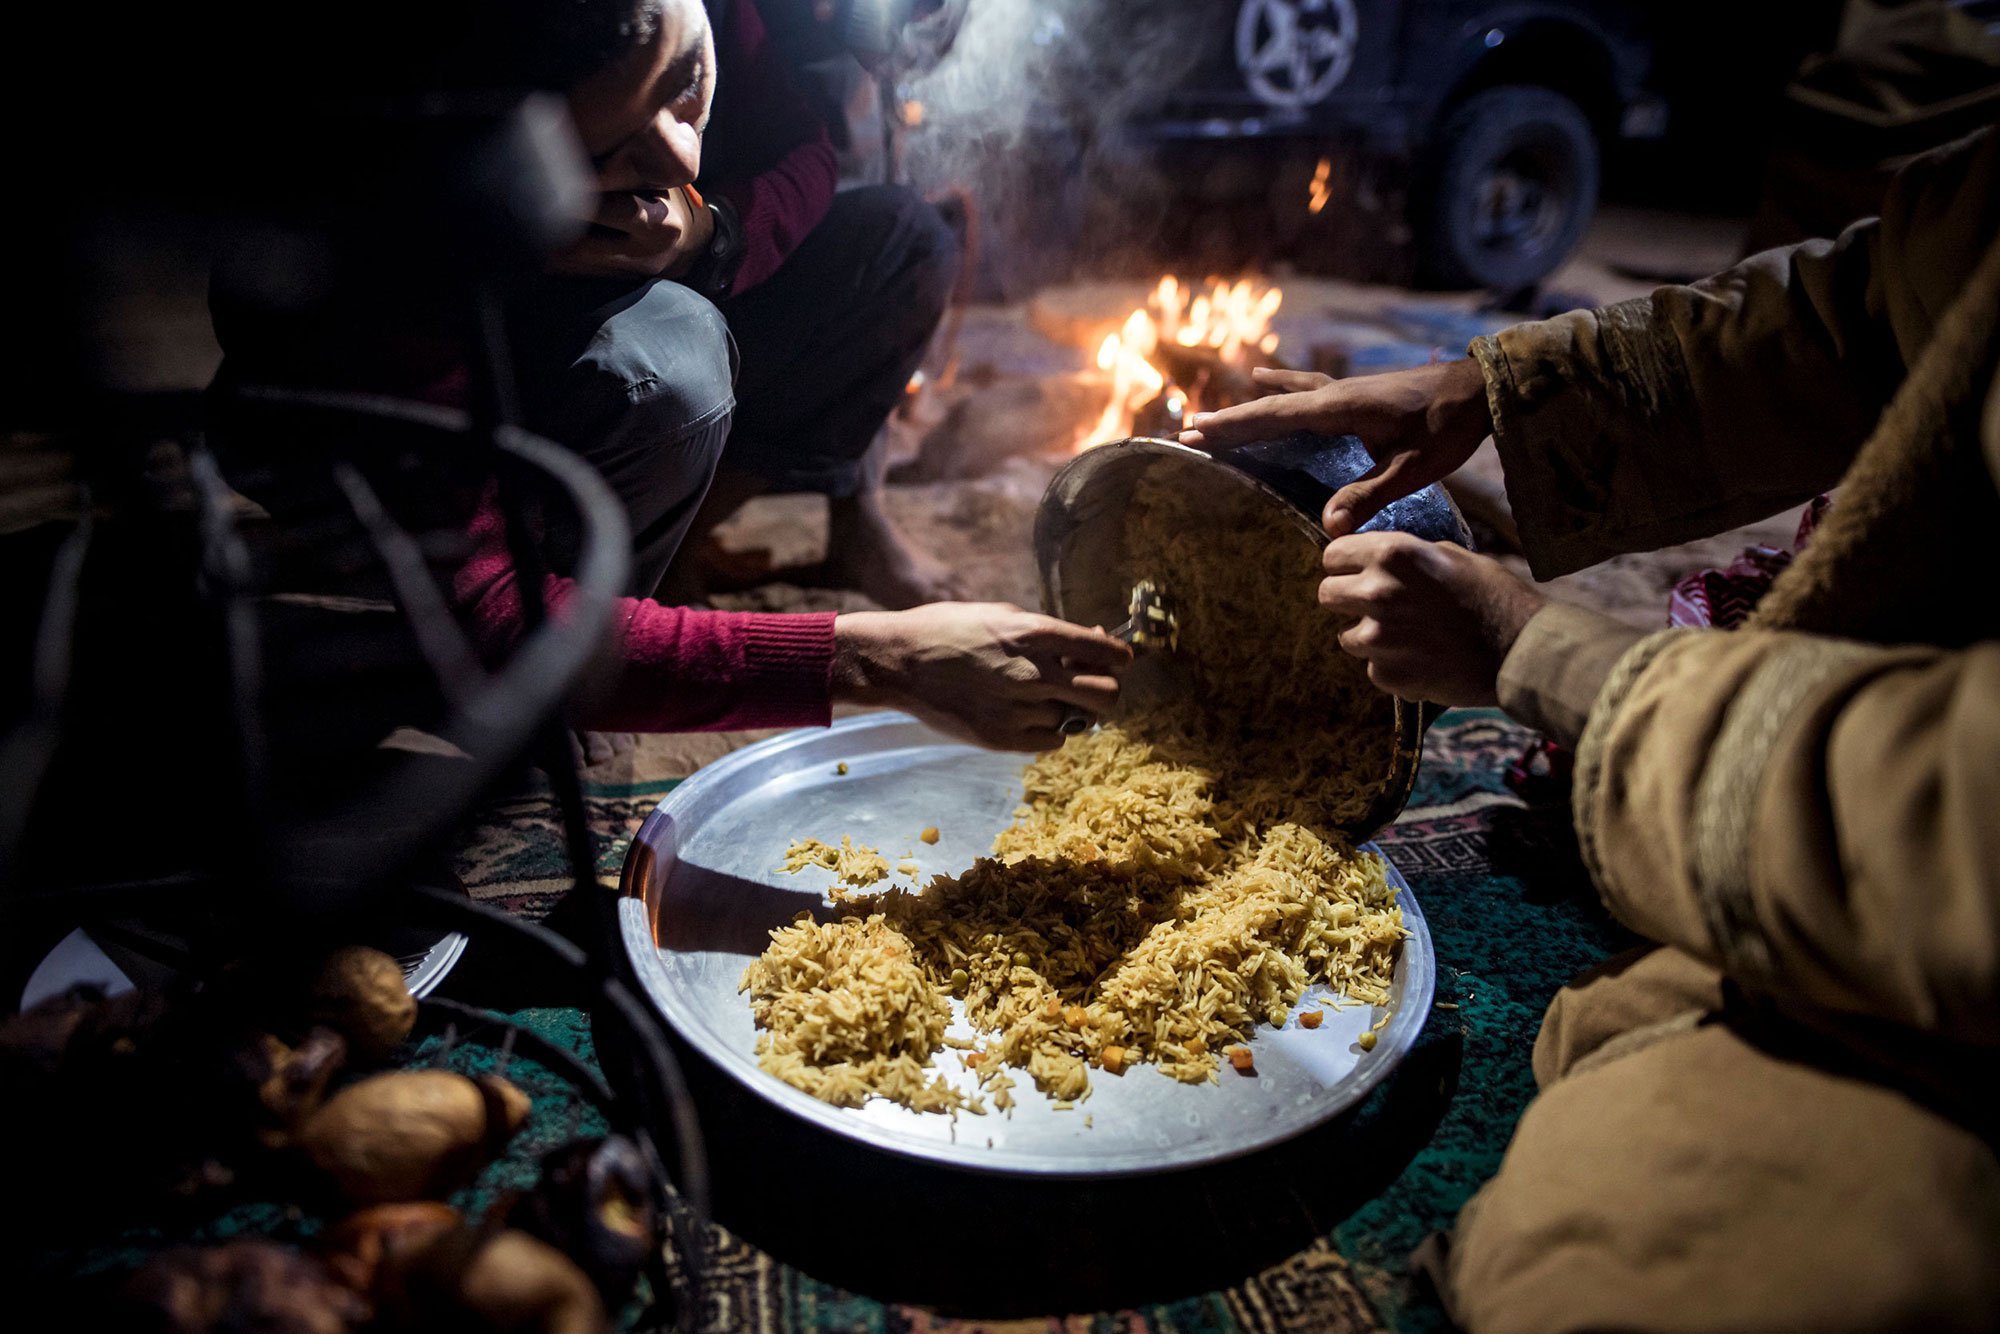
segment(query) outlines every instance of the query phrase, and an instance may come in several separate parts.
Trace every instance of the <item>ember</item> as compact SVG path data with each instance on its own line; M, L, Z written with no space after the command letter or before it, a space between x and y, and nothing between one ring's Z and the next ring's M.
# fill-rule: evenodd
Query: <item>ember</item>
M1137 433L1166 434L1178 430L1184 417L1208 407L1223 406L1247 397L1248 366L1275 353L1279 339L1268 327L1282 301L1282 290L1241 279L1233 283L1211 278L1206 294L1193 295L1171 275L1161 278L1146 306L1130 313L1119 332L1107 335L1097 350L1097 367L1111 374L1110 394L1102 414L1078 439L1077 450Z
M1309 214L1318 215L1330 200L1332 192L1331 181L1331 158L1323 157L1318 161L1313 178L1309 186Z

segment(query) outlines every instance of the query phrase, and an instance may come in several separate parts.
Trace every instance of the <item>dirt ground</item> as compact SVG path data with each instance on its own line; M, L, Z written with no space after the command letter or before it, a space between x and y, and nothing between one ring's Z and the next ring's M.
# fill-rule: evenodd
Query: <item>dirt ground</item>
M972 594L1035 606L1039 599L1030 546L1033 511L1047 481L1074 443L1075 429L1103 403L1102 391L1077 378L1088 370L1087 348L1145 300L1146 283L1079 284L1038 294L1039 321L1028 304L967 309L958 341L958 383L923 404L923 423L899 428L889 443L902 466L892 477L891 510L915 538L951 563ZM1357 365L1460 352L1471 333L1504 325L1519 316L1472 314L1475 298L1278 275L1287 295L1273 326L1282 338L1277 355L1295 365L1311 365L1318 349L1342 347ZM1544 287L1558 305L1599 304L1642 293L1656 282L1688 279L1724 268L1736 257L1742 223L1613 206L1602 210L1578 255ZM1550 590L1642 626L1660 624L1671 585L1688 570L1728 563L1746 544L1787 545L1797 517L1787 514L1703 542L1618 560L1557 581ZM199 284L168 290L152 282L132 284L140 309L125 312L113 334L134 385L197 388L207 383L218 361ZM817 496L783 496L756 500L719 534L734 549L768 549L780 565L818 560L825 544L825 505ZM717 599L717 605L774 609L858 609L870 605L856 594L778 583ZM1466 470L1467 493L1494 507L1505 502L1490 445ZM1050 311L1071 326L1062 342L1043 336ZM1525 564L1498 549L1496 553L1525 575ZM926 481L919 452L935 456Z
M1035 606L1040 598L1030 543L1034 511L1046 483L1073 448L1076 429L1104 400L1089 384L1085 350L1145 300L1147 283L1078 284L1042 292L1031 304L971 307L958 336L958 381L949 391L928 393L918 423L899 425L891 435L890 510L911 536L950 563L973 595ZM1471 334L1513 322L1519 315L1475 313L1473 298L1277 275L1286 299L1273 326L1282 338L1276 355L1295 365L1310 365L1334 348L1355 364L1391 365L1436 353L1457 356ZM1544 289L1567 306L1605 303L1646 292L1655 282L1691 278L1725 267L1734 259L1740 227L1725 221L1613 209L1602 214L1581 251ZM1690 570L1727 564L1748 544L1789 545L1798 517L1790 513L1706 541L1627 557L1551 582L1549 591L1640 626L1663 625L1668 591ZM717 534L731 550L765 550L779 566L808 563L824 553L825 505L817 496L781 496L755 500ZM714 599L719 606L776 610L859 609L871 605L857 594L781 583ZM1489 543L1506 526L1500 468L1489 443L1465 470L1461 492ZM1502 543L1492 552L1526 578L1526 564ZM1044 328L1068 333L1061 342L1044 336Z

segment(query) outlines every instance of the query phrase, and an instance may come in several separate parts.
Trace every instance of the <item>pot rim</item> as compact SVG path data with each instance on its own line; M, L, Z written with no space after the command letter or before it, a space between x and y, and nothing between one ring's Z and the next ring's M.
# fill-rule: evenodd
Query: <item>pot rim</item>
M1034 539L1043 610L1067 620L1060 570L1067 533L1056 531L1056 519L1067 514L1071 502L1085 493L1091 476L1115 461L1139 455L1212 470L1276 505L1317 550L1325 540L1316 516L1309 516L1269 484L1228 463L1228 459L1170 441L1148 437L1130 437L1091 447L1065 464L1052 478L1037 508ZM1395 822L1413 792L1425 729L1434 715L1429 706L1392 696L1395 737L1390 772L1380 792L1361 819L1336 827L1360 844Z

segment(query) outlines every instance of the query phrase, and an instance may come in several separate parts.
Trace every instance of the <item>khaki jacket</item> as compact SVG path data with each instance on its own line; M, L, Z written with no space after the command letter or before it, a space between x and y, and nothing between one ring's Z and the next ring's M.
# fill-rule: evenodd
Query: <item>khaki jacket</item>
M1828 240L1765 253L1704 282L1505 331L1472 345L1485 374L1511 501L1534 573L1546 579L1620 553L1686 541L1760 518L1839 485L1835 509L1744 630L1637 633L1578 608L1551 606L1532 620L1502 668L1501 700L1514 714L1579 747L1574 814L1584 857L1611 910L1638 932L1719 968L1744 994L1830 1030L1916 1032L1957 1049L2000 1044L2000 468L2000 137L1988 132L1919 159L1899 174L1881 215Z

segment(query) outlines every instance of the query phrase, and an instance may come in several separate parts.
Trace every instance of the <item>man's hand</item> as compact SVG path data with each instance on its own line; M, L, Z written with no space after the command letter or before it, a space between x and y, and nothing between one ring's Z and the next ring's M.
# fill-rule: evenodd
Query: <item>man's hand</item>
M713 216L707 208L695 206L685 188L675 188L656 194L610 192L600 195L590 234L557 259L556 267L564 272L597 276L676 277L687 272L713 235Z
M999 750L1044 750L1060 745L1065 704L1100 715L1111 708L1119 694L1116 676L1130 663L1131 649L1107 634L1004 604L940 603L897 612L843 614L835 620L835 698L904 708L952 735Z
M1402 698L1451 705L1497 704L1497 683L1501 664L1527 622L1547 600L1494 561L1453 544L1427 542L1402 533L1370 533L1337 538L1325 548L1319 603L1344 618L1355 618L1339 634L1340 647L1368 663L1369 678L1379 687Z
M1322 374L1258 368L1252 375L1258 384L1276 393L1234 407L1197 415L1179 442L1213 452L1236 445L1279 437L1298 430L1358 436L1376 461L1371 470L1330 497L1321 520L1330 538L1352 533L1387 505L1447 476L1468 459L1492 429L1483 375L1476 363L1467 360L1336 381Z

